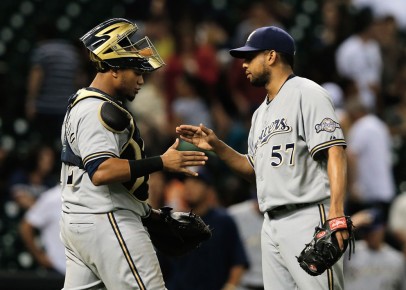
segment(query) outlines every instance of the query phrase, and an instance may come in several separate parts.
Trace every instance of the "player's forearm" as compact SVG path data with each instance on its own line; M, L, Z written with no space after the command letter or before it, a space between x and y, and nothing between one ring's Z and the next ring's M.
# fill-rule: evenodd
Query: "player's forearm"
M221 160L225 162L227 166L237 174L243 178L250 182L255 182L255 174L254 170L247 160L246 156L238 152L229 146L225 143L223 141L219 140L215 147L213 147L214 151Z
M93 184L97 185L101 185L119 182L125 182L130 180L134 180L139 177L144 176L149 174L163 169L163 163L161 157L157 156L155 157L147 158L139 160L131 160L115 158L110 158L101 163L95 173L93 174L92 179Z
M329 218L333 218L335 217L344 215L344 204L345 194L347 186L347 161L345 152L342 146L334 146L328 149L328 159L327 170L330 183L331 198L330 205Z
M131 177L130 168L128 160L124 159L114 158L109 158L100 164L95 172L92 177L93 184L97 186L119 182L124 182L129 181Z

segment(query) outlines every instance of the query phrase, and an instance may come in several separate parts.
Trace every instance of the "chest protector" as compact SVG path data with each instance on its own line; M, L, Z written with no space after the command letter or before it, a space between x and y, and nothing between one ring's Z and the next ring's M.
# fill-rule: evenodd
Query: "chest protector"
M67 118L69 118L70 110L81 101L88 98L94 98L103 100L99 107L98 114L99 122L108 130L116 134L126 134L126 142L121 146L120 155L120 159L138 160L146 157L144 150L144 142L141 137L139 130L135 123L134 119L130 112L125 107L125 106L116 100L100 91L93 88L86 88L80 90L69 99ZM148 184L149 174L124 183L123 185L133 197L144 202L148 197ZM65 164L73 165L85 170L81 156L76 155L71 148L67 136L66 129L62 148L61 159Z

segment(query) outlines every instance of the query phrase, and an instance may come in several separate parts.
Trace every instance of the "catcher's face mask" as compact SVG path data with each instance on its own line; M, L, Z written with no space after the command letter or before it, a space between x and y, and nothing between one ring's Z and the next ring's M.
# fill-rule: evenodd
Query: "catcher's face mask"
M81 37L80 39L90 52L90 58L95 64L98 71L103 72L111 68L132 68L142 72L151 72L163 66L164 62L147 36L138 40L135 34L138 29L136 24L122 18L115 18L106 21L100 24Z

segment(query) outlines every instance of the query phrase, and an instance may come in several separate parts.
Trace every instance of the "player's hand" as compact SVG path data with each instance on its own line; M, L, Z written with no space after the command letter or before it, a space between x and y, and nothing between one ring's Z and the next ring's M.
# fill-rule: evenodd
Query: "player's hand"
M349 239L349 234L347 230L343 230L335 233L335 236L339 245L340 248L343 252L344 248L344 242Z
M171 172L183 173L189 176L197 176L198 174L190 169L189 167L199 166L203 166L208 158L204 152L194 151L178 151L177 149L179 145L179 139L177 138L175 142L161 157L163 162L164 170Z
M218 138L212 130L206 127L202 124L200 126L186 125L181 125L176 128L176 132L180 137L181 139L194 145L199 148L204 150L208 150L212 151L215 145L219 140Z
M341 250L344 250L344 242L349 239L349 232L346 230L342 230L334 233L338 243ZM342 216L344 216L344 213L342 212L335 213L334 210L331 209L329 213L328 219L331 219L336 218Z

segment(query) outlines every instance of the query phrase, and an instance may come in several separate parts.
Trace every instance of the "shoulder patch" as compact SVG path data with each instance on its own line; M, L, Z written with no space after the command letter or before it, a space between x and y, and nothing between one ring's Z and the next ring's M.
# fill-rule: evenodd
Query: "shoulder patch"
M131 114L124 109L119 107L119 106L109 102L103 102L99 108L99 118L104 127L110 131L116 133L120 133L124 131L128 127L130 123L132 118Z
M315 127L316 133L318 133L322 131L330 132L330 133L334 132L337 128L341 128L339 123L336 122L330 118L324 118L321 122L320 124L316 124Z

